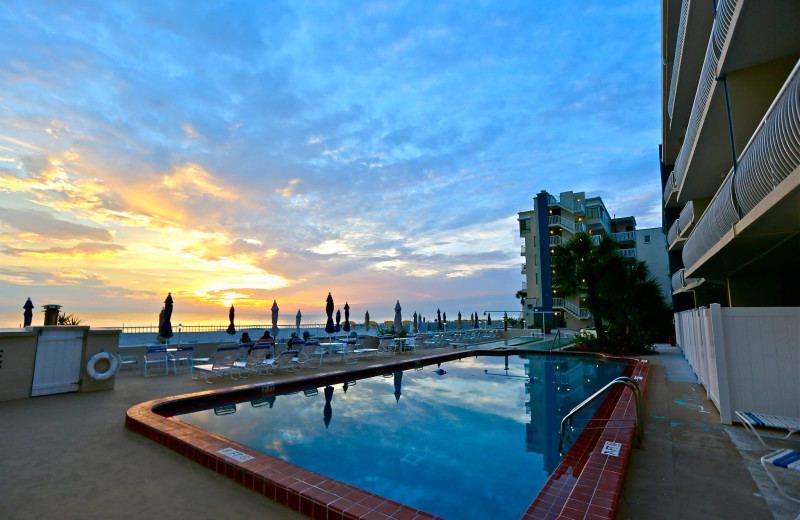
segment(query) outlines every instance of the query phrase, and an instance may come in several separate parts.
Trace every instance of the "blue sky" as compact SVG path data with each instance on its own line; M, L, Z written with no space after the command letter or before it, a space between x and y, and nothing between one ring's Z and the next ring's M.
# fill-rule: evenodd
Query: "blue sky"
M75 313L114 309L124 313L158 309L168 290L187 308L200 313L227 305L266 310L273 300L321 314L328 291L361 313L390 317L396 299L409 311L457 313L520 307L513 296L523 282L516 213L531 209L536 192L574 190L602 196L612 214L635 216L640 227L660 226L658 163L660 94L658 2L558 2L202 2L4 2L0 8L0 113L0 312L20 312L27 295L37 304L60 303Z

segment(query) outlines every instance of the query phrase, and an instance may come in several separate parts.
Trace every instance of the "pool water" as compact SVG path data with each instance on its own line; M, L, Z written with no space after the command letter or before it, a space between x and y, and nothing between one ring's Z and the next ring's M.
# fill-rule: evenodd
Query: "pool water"
M558 449L560 419L575 405L622 372L625 365L578 358L534 356L484 357L467 358L409 371L392 373L344 384L274 396L180 415L181 420L323 475L441 517L451 519L519 519L561 459ZM586 408L573 422L577 426L586 423L595 410Z

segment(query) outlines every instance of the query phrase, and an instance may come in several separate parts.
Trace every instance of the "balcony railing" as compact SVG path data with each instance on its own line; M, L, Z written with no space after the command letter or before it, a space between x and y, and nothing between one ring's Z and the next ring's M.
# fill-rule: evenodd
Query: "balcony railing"
M602 235L591 235L591 240L594 245L599 245L602 239Z
M560 216L549 216L549 220L548 222L549 226L559 226L569 231L574 234L586 230L586 225L582 222L575 222Z
M591 316L587 308L582 308L567 300L563 298L553 298L553 309L557 308L564 309L580 319L584 320L589 318Z
M678 78L683 51L683 46L685 38L689 11L690 0L683 0L682 4L678 31L675 52L673 60L673 65L668 100L668 114L671 120L673 116L673 112Z
M680 235L679 219L676 219L670 227L667 234L667 243L669 248L673 247L673 244L679 239Z
M527 282L522 282L522 289L523 291L527 291Z
M746 215L800 165L800 61L798 61L788 79L741 154L737 171L731 170L688 239L682 255L685 266L692 267L729 231L738 220Z
M626 242L635 241L635 232L631 231L625 231L627 232L611 233L611 238L617 242Z
M521 256L526 256L526 247L527 246L523 245L521 247Z
M556 235L551 235L550 237L549 244L551 247L554 246L560 246L565 244L568 242L563 237Z
M526 265L527 264L523 263L521 265L521 274L526 274Z
M699 278L685 278L685 269L680 269L673 274L671 278L671 284L673 293L678 292L682 292L686 290L689 290L703 283L705 279Z
M736 7L740 0L718 0L715 16L715 25L713 31L714 42L718 52L722 51Z
M694 205L694 201L689 201L682 210L676 222L679 222L679 236L682 238L686 238L695 221Z
M627 249L617 249L617 253L621 256L625 258L636 258L637 256L637 252L636 248L629 248Z
M548 206L557 206L565 209L573 213L585 213L585 206L583 202L568 201L556 197L552 195L549 195Z
M665 183L663 195L663 201L665 206L669 204L673 196L673 195L677 193L677 187L675 171L674 169L669 175Z

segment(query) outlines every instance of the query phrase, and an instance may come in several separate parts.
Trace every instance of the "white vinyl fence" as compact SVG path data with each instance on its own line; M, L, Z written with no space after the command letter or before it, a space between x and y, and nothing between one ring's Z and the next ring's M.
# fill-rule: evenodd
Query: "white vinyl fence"
M795 417L800 417L800 307L741 307L725 308L713 303L709 308L703 307L675 314L676 340L711 400L718 407L723 424L731 424L733 412L739 410Z

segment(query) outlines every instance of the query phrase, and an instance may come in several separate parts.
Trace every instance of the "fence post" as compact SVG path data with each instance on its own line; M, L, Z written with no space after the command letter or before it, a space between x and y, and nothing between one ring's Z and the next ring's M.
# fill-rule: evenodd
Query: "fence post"
M726 345L724 335L724 319L723 310L720 304L715 304L710 305L711 311L711 320L712 336L716 355L718 386L719 390L719 408L721 422L728 425L732 424L732 415L729 384L729 376L727 364L727 356Z

